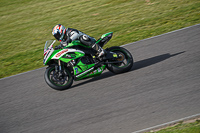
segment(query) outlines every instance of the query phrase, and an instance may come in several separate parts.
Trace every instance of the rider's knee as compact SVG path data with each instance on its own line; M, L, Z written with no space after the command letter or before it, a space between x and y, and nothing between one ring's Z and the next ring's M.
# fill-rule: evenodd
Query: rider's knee
M86 35L83 35L79 37L80 42L85 45L90 46L95 43L91 38Z

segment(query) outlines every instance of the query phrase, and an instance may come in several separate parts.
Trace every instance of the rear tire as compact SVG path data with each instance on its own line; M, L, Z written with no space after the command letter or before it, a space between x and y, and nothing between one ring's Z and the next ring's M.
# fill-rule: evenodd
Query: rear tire
M44 75L45 80L48 85L52 88L56 90L63 91L61 90L65 90L69 88L70 88L73 82L73 77L71 75L70 71L66 68L64 68L63 75L59 77L58 73L55 72L55 66L51 66L47 68Z
M132 68L133 64L133 58L130 52L124 48L122 47L115 47L117 46L109 48L109 51L111 51L118 54L119 55L121 55L121 58L118 58L117 61L122 61L122 63L117 63L107 64L107 69L112 72L117 74L126 72L130 70Z

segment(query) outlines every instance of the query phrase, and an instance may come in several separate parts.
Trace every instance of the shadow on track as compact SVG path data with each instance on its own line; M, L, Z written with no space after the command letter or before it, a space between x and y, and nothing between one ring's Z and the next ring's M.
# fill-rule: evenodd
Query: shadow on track
M181 52L174 54L169 54L169 53L157 56L143 60L135 62L134 63L132 69L128 72L140 69L146 67L150 66L163 61L172 57L176 56L185 52L184 50L183 52ZM84 84L86 84L90 82L92 82L103 79L111 77L117 75L110 72L106 72L104 73L103 73L99 76L95 77L83 82L79 83L75 85L71 85L73 86L70 88L78 87Z
M132 69L130 70L135 70L150 66L157 63L161 62L169 58L176 56L185 52L184 50L183 52L181 52L174 54L169 54L169 53L157 56L143 60L139 61L134 63Z

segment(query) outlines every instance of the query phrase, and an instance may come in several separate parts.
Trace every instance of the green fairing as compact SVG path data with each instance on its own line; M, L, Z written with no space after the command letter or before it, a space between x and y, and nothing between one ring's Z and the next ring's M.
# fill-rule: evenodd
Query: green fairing
M50 57L49 57L44 65L47 65L48 63L54 56L56 54L63 49L58 49L60 50L54 50Z
M100 75L104 70L106 66L107 65L103 65L103 66L98 68L91 72L82 77L77 79L77 80L81 80L82 79L94 77Z
M74 68L73 66L74 71L74 75L76 75L94 66L96 64L90 64L88 65L84 64L80 61Z
M100 42L103 38L113 33L114 32L110 32L108 33L104 34L101 36L101 40L100 38L96 43Z
M114 32L110 32L105 34L104 34L100 37L103 38L113 33Z
M74 46L79 46L77 45L82 46L87 48L91 48L88 46L82 44L82 42L81 44L79 40L74 40L74 41L70 43L65 47L63 48L66 48Z
M62 57L58 59L60 60L67 63L68 62L75 59L79 58L85 55L85 54L79 52L75 52L75 54L67 54L64 56L68 55L73 56L75 57L70 59L71 58L64 58Z
M84 54L79 52L75 52L75 57L71 59L67 58L62 58L62 57L58 59L64 62L68 62L74 59L84 56ZM79 46L77 45L82 46L87 48L90 46L86 46L80 43L80 41L76 40L70 43L65 47L63 48L65 49L69 48L73 46ZM58 50L54 50L54 51L51 55L47 60L45 64L43 65L47 65L50 60L54 57L54 55L63 50L64 49L60 49ZM69 53L68 55L70 55Z

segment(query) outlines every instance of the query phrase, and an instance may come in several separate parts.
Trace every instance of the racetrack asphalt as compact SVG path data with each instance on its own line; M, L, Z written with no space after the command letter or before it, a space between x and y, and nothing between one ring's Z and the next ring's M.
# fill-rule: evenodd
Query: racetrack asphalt
M129 133L185 117L200 113L200 24L172 32L151 38L132 43L125 46L132 54L135 63L130 72L116 75L106 71L100 76L90 79L74 82L72 88L64 91L57 91L50 88L44 81L44 74L45 68L43 68L18 75L6 78L0 80L0 133Z

